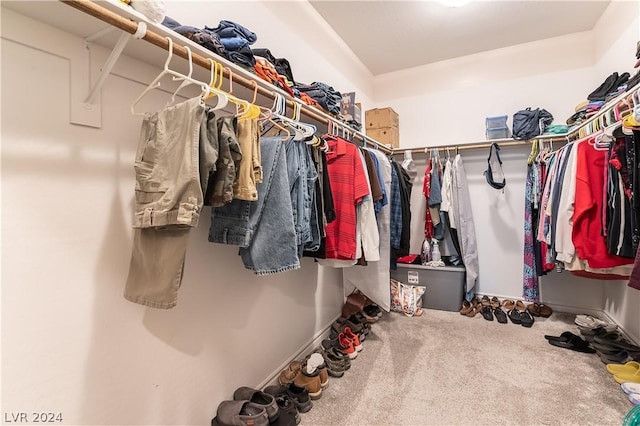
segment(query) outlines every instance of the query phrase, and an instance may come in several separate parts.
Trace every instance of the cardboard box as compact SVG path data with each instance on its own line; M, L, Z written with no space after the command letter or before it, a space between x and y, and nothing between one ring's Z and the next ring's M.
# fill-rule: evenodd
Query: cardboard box
M399 116L392 108L388 107L386 108L379 108L366 111L365 116L366 124L366 128L376 129L394 127L399 128Z
M366 128L366 134L375 140L383 144L388 145L394 148L399 148L399 129L396 127L387 127L383 128Z

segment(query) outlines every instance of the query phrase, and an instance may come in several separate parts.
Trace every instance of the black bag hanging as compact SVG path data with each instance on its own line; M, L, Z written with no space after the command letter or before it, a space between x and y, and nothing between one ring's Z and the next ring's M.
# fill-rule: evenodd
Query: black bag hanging
M553 117L549 112L544 109L538 109L532 110L530 107L523 110L516 112L513 117L513 138L521 140L529 140L544 133L545 129L553 122Z
M506 181L502 167L502 162L499 155L499 151L500 149L498 143L493 143L490 148L490 152L487 161L488 163L488 167L484 174L489 185L496 189L502 189L506 186ZM491 161L492 155L494 151L498 162L498 165L500 169L500 173L503 177L502 182L498 182L494 181L494 174L492 170Z

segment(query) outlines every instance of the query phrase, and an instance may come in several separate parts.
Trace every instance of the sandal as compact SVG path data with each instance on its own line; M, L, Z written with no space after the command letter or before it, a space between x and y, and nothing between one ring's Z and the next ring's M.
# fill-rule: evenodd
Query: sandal
M474 307L471 303L465 300L464 300L462 304L462 306L459 312L460 312L461 315L465 315L469 313Z
M540 316L540 312L539 305L538 303L531 303L533 304L529 304L526 309L532 316L537 317L535 316Z
M517 324L521 324L521 313L515 309L513 309L508 312L508 316L512 323Z
M550 317L553 312L553 310L548 306L544 304L540 303L539 305L538 303L539 312L540 316L544 318L546 318Z
M525 312L526 311L526 307L524 303L520 300L519 300L515 302L515 309L521 312Z
M493 314L491 308L487 306L484 306L481 311L481 313L485 320L492 321L493 321Z
M479 304L475 304L477 305L473 305L470 311L463 315L470 317L474 317L479 313L481 309L480 307L481 305Z
M499 300L496 296L493 296L490 301L490 304L493 309L495 309L499 308L501 304Z
M522 311L520 319L521 319L521 325L528 328L532 327L535 321L533 317L529 312L525 311Z
M515 301L510 299L505 299L504 301L503 299L502 306L508 311L510 311L514 309L515 305Z
M484 295L481 299L480 301L483 307L489 307L490 305L490 300L488 296Z
M499 308L495 308L493 312L495 316L498 323L506 324L508 322L506 313L500 308L498 307Z

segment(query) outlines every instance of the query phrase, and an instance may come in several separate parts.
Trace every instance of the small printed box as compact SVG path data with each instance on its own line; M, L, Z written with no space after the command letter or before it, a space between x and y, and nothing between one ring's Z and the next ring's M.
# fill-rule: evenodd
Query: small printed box
M392 108L388 107L386 108L378 108L366 111L365 116L366 124L366 128L376 129L378 128L399 127L399 116Z
M384 128L366 128L366 134L375 140L385 145L389 145L394 148L399 148L399 129L396 127L388 127Z

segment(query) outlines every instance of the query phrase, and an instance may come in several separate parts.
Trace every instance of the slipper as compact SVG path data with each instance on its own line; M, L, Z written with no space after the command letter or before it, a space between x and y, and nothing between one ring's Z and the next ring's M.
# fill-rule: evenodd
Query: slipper
M481 313L485 320L492 321L493 321L493 314L491 309L489 306L485 306L481 309Z
M494 314L498 323L506 324L508 322L506 313L500 308L499 307L494 309Z
M567 331L558 336L544 335L545 339L549 341L553 340L556 341L560 341L567 342L572 341L575 345L580 346L588 347L589 343L578 336L568 331Z
M515 301L510 299L505 299L504 301L503 299L502 306L508 311L509 311L513 309L515 305Z
M640 363L633 361L631 361L624 364L609 364L606 366L607 370L610 374L620 374L618 373L635 374L640 368Z
M590 342L591 346L597 350L600 353L607 355L614 355L620 352L622 349L613 346L601 344L594 342Z
M574 321L576 325L585 328L589 328L593 329L595 328L602 327L609 331L613 331L617 329L617 325L607 322L589 315L577 315Z
M465 315L469 313L473 308L473 305L469 302L465 300L462 302L462 306L459 312L461 315Z
M489 307L490 305L490 300L488 296L484 295L480 300L481 304L485 307Z
M490 301L490 304L493 309L499 308L501 304L499 300L496 296L493 296Z
M521 324L521 313L518 311L514 309L513 309L508 312L508 316L512 323L517 324Z
M640 369L639 371L635 371L637 372L633 374L623 373L618 373L613 376L616 381L617 382L621 384L625 382L627 382L640 383Z
M628 397L629 401L633 403L635 405L640 405L640 394L638 393L630 393Z
M625 393L629 394L634 393L640 393L640 383L639 383L626 382L621 384L621 387Z
M538 306L539 313L541 317L546 318L550 317L553 312L553 310L548 306L544 304L540 303Z
M600 352L596 350L597 354L603 363L608 365L613 364L619 364L625 362L629 359L629 355L627 351L621 350L618 352L611 354L607 354Z
M527 311L533 316L540 316L539 304L537 303L532 303L527 306Z
M606 333L607 331L604 327L590 328L585 328L578 326L579 330L582 335L589 336L601 335Z
M548 343L555 346L579 352L588 353L596 353L595 349L588 346L577 345L570 341L565 342L554 340L548 340Z
M527 311L523 311L520 318L521 320L521 325L528 328L532 327L535 321L533 317Z
M515 309L519 311L524 312L526 311L526 307L524 303L520 300L519 300L515 302Z

